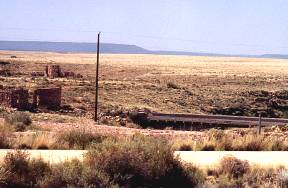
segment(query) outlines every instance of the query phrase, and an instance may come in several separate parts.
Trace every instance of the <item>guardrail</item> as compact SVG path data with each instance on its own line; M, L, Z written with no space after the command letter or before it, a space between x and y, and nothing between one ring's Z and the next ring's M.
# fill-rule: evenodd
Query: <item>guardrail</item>
M158 127L162 125L165 126L165 124L172 125L173 129L179 127L182 129L187 129L195 127L202 128L210 128L214 127L229 128L235 127L236 128L242 128L257 127L260 134L261 130L261 127L276 126L283 126L288 125L288 119L278 118L264 118L260 116L258 117L237 116L221 115L206 115L184 114L171 114L161 113L149 112L151 113L142 114L142 117L147 120L149 124L153 124Z

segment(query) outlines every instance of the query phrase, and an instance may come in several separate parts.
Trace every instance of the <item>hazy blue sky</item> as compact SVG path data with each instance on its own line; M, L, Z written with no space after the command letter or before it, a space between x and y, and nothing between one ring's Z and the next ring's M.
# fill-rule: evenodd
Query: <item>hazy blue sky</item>
M283 0L0 0L0 40L24 40L59 41L96 42L96 31L102 31L103 42L134 44L150 49L175 50L202 52L246 54L281 53L288 54L288 0Z

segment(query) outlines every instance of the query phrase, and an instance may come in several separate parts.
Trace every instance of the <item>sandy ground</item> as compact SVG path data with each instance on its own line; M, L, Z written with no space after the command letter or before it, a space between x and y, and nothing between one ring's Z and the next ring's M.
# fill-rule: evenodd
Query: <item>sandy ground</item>
M240 151L195 151L197 152L191 151L177 151L174 156L178 156L183 162L192 163L202 168L216 167L221 159L225 156L233 156L239 159L243 160L247 160L251 165L255 165L265 167L276 167L283 166L288 168L288 152L277 152L273 151L273 152L266 151L262 152ZM88 151L82 150L26 150L30 155L30 157L35 159L40 158L47 162L53 164L69 160L76 159L83 160L83 155ZM14 150L0 150L0 161L2 161L7 153Z

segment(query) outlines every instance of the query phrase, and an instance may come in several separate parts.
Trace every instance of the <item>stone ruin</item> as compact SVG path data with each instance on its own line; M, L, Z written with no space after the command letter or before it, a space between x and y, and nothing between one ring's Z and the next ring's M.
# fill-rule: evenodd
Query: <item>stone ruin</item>
M11 88L5 89L2 88L0 91L0 103L3 107L14 108L22 109L26 109L29 107L29 103L28 101L29 97L28 90L21 88L15 88L9 89Z
M9 108L16 108L22 110L29 110L38 108L39 109L58 110L61 106L61 87L51 88L40 88L33 91L33 100L32 105L29 101L29 92L27 89L19 88L5 88L4 90L3 86L0 90L0 104L2 107Z
M39 108L46 108L50 110L56 110L60 108L61 104L61 88L59 87L55 88L40 88L35 90L33 94L33 106Z
M31 71L31 76L34 77L44 77L45 75L45 73L40 71L33 71L32 73Z
M45 75L50 78L55 78L60 77L61 73L61 69L59 65L47 65L45 69Z
M47 65L45 69L45 75L50 78L68 77L78 78L82 78L83 76L81 74L77 74L71 71L65 71L61 70L61 69L60 65Z
M11 70L11 63L9 62L4 61L0 61L0 75L3 76L11 76L12 74L10 68Z

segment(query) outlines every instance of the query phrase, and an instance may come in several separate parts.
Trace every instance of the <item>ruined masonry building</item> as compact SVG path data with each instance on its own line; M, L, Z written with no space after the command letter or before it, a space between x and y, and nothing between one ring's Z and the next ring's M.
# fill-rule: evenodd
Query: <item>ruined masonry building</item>
M45 69L45 74L48 78L52 78L67 77L71 77L82 78L82 75L81 74L77 74L73 72L69 71L62 71L60 66L58 65L47 65Z
M4 107L15 108L22 109L26 109L28 106L28 101L29 97L28 90L20 88L18 89L15 88L11 89L1 89L0 92L0 104Z
M33 100L32 105L29 101L29 93L27 89L19 88L10 88L0 89L0 105L3 107L11 108L15 108L23 110L28 110L32 108L39 108L43 109L43 108L51 110L56 110L60 108L61 104L61 87L57 87L53 88L40 88L33 91Z
M57 110L61 105L61 88L41 88L36 90L35 89L33 96L33 105L34 107L43 108L43 107L51 110Z

